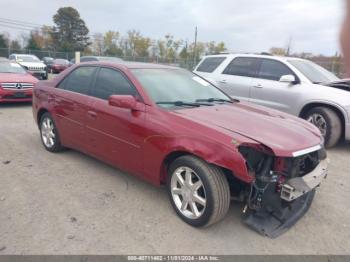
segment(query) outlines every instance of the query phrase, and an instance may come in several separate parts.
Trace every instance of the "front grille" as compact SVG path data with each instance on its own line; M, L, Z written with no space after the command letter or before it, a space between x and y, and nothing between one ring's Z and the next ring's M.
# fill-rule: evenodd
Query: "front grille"
M311 172L312 171L316 168L320 161L326 158L326 152L324 148L320 149L320 150L313 152L297 157L293 158L289 158L287 161L287 173L289 177L300 177Z
M5 99L25 99L32 98L32 95L28 94L16 94L12 95L6 95L2 97Z
M32 84L34 83L17 83L13 82L11 83L0 83L1 87L5 89L32 89L34 85Z
M28 70L33 71L44 71L45 69L45 67L28 67Z

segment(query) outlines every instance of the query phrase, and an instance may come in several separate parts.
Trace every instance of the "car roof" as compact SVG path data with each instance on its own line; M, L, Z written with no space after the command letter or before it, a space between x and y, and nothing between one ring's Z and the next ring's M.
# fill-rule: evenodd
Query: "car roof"
M120 62L104 61L100 61L84 62L80 64L83 65L88 65L86 64L93 65L97 65L104 66L102 65L109 66L113 66L118 65L116 66L121 66L128 69L181 69L177 67L164 65L151 63L133 62L128 62L121 60Z
M213 57L225 57L229 58L240 57L244 57L261 58L272 59L286 62L288 60L304 60L304 59L293 57L281 56L269 55L253 54L235 53L230 54L224 53L223 54L209 55L203 57L204 60L204 58Z
M36 57L36 55L28 54L12 54L10 55L23 56L32 57Z

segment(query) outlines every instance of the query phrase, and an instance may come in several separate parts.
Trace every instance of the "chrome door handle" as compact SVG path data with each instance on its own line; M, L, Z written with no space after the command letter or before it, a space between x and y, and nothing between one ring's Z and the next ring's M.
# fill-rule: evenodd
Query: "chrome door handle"
M258 84L253 86L256 88L262 88L264 87L260 84Z
M227 80L220 80L219 83L221 83L226 84L227 82Z

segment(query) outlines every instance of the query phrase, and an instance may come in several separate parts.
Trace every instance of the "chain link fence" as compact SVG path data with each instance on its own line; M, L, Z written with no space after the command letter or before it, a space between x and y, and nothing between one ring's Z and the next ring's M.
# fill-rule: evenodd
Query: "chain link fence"
M171 59L167 59L156 56L141 57L131 56L123 56L119 58L121 58L125 61L130 61L151 63L155 63L167 65L175 66L192 70L196 65L192 59L181 59L175 58ZM0 57L9 57L10 54L31 54L36 55L40 60L44 57L49 57L60 58L69 60L75 57L75 52L58 52L50 50L40 50L18 49L4 48L0 48ZM339 57L312 57L307 58L325 68L336 75L341 78L345 77L345 68L343 60ZM80 55L92 55L83 53Z

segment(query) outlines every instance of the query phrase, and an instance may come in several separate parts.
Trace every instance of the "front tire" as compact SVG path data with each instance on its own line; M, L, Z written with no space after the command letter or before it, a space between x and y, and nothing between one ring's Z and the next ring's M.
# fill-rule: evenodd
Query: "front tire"
M63 150L63 146L61 144L60 139L57 128L53 119L50 113L46 112L41 116L40 121L40 130L41 140L46 150L50 151L51 152L58 152L62 150Z
M222 170L215 166L211 165L200 159L193 156L188 155L177 158L172 164L169 169L167 183L167 189L171 203L177 214L182 220L191 225L197 227L201 227L208 226L223 219L228 211L230 203L230 191L228 182Z
M305 119L317 127L318 127L325 140L325 145L328 149L334 146L339 142L341 136L342 128L341 120L335 111L329 108L323 107L316 107L307 112Z

